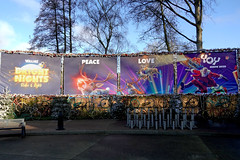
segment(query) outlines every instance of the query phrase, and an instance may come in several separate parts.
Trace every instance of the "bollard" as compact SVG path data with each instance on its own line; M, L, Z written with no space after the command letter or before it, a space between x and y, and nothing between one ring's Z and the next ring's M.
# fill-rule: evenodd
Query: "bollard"
M62 111L59 111L58 118L58 128L55 130L66 130L64 129L63 116Z

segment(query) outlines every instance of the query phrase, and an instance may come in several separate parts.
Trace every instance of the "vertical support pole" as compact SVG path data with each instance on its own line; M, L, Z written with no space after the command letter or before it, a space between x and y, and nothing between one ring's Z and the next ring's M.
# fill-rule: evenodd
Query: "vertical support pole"
M61 74L60 87L60 91L61 93L59 94L64 95L64 56L62 56L61 59Z
M122 94L120 90L121 73L121 56L119 56L121 55L117 56L117 95L122 95Z
M239 60L240 56L239 58L240 51L238 48L236 51L236 58L237 70L238 80L237 78L238 87L237 102L236 110L234 115L235 117L239 117L240 113L240 94L239 96L240 90L240 82L239 84L240 80L240 70L239 72L240 68Z
M175 53L173 55L173 60L174 74L174 94L177 94L177 59L178 55L179 54Z

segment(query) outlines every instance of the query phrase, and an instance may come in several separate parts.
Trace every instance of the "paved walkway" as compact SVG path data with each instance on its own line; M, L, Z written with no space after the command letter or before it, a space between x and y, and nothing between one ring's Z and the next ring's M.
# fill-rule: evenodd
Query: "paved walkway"
M47 121L26 121L26 128L27 136L36 135L62 135L93 134L143 134L174 135L207 135L212 136L219 135L223 135L240 136L240 127L233 125L225 125L217 126L215 123L214 127L207 127L195 128L192 130L186 129L182 130L178 128L174 130L170 128L166 130L160 129L156 130L152 128L148 130L145 128L140 129L136 128L132 129L126 126L126 121L110 120L70 120L64 121L64 130L55 130L58 128L58 124L57 120L49 120ZM0 131L0 135L19 134L20 130L4 130Z

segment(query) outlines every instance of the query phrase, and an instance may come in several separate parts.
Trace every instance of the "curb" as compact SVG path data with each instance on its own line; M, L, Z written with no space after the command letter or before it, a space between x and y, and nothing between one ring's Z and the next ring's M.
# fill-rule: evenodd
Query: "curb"
M172 131L173 130L168 131L150 130L109 130L81 130L69 131L64 130L60 131L43 131L45 132L37 131L33 131L27 132L27 136L36 136L55 135L75 135L94 134L98 134L117 135L154 135L173 136L225 136L240 137L240 134L236 133L227 133L219 132L221 133L215 132L210 132L192 131L182 131L178 130Z

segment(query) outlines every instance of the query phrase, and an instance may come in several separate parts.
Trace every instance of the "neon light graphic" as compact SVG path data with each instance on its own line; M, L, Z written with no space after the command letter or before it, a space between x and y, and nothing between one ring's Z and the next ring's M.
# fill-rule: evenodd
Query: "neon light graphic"
M116 94L117 88L117 75L116 73L117 69L116 61L116 57L107 58L99 57L79 57L77 58L71 58L73 59L66 58L65 60L64 71L64 93L67 94L90 95L101 95Z
M177 75L178 93L237 93L238 89L237 84L234 73L236 64L236 52L223 52L219 53L215 52L213 53L201 53L182 55L178 55L178 59L177 67L178 73Z
M8 87L12 93L21 94L60 94L60 82L61 74L60 69L61 59L58 57L52 58L48 57L16 54L13 55L9 54L2 54L1 80L1 87Z
M37 88L42 87L42 83L48 83L49 81L49 69L47 68L42 68L45 67L45 62L42 62L38 64L25 64L24 66L20 67L15 67L14 76L14 82L16 83L20 83L20 86L23 87L33 87ZM27 61L26 59L25 61Z
M122 94L169 94L173 93L174 72L173 71L173 59L172 55L148 55L150 56L132 57L121 57L121 90Z

